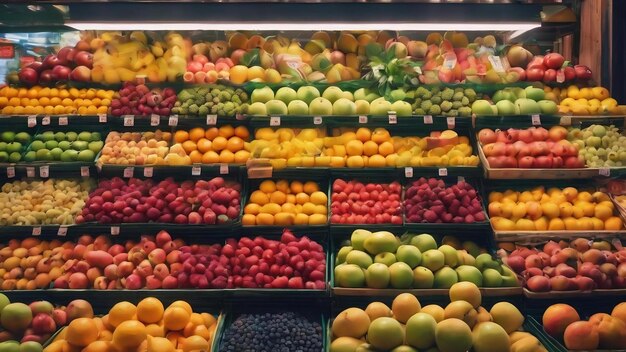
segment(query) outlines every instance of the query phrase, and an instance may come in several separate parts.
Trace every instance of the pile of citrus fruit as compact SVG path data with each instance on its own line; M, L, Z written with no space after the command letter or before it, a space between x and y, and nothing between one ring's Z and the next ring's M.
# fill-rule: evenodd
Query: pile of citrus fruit
M31 88L14 88L7 86L0 89L0 111L2 114L9 115L13 114L17 115L46 114L78 114L83 115L102 114L106 114L113 98L115 94L114 90L90 89L79 89L75 88L63 89L35 86Z
M190 305L183 301L175 301L166 308L157 298L147 297L135 305L126 301L115 304L106 316L100 317L75 319L67 327L58 334L54 341L45 348L43 352L57 352L74 351L93 352L126 351L171 352L179 351L188 352L196 350L209 351L216 328L216 320L213 315L206 313L194 313Z
M199 128L194 128L188 131L184 130L179 130L174 133L174 142L177 143L171 146L170 152L175 153L183 153L191 158L191 163L202 163L206 164L217 163L245 163L248 159L250 154L246 147L247 141L249 137L249 130L244 126L240 126L234 127L230 125L226 125L221 127L212 127L207 129Z
M280 181L266 180L259 185L258 190L253 191L244 210L242 221L243 225L321 225L326 224L328 211L327 206L328 196L320 190L318 184L311 181L307 182L279 180Z

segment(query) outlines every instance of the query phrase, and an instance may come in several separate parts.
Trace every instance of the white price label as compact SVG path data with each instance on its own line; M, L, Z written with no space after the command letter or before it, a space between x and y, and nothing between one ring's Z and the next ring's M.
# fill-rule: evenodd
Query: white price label
M533 114L531 117L531 119L532 125L536 126L541 125L541 120L540 115L537 114Z
M44 178L48 178L49 176L49 166L47 165L45 165L40 167L39 172L40 177Z
M206 122L207 125L216 125L217 123L217 115L213 115L207 115Z
M51 121L51 119L49 115L47 115L42 118L42 125L50 125Z
M273 116L275 117L270 117L270 126L280 126L281 124L281 118L277 116Z
M82 166L80 169L80 173L82 177L89 177L90 175L90 171L88 166Z
M32 230L32 236L40 236L42 231L42 228L40 227L33 227Z
M151 126L158 126L160 123L160 116L156 114L151 114L151 117L150 122Z
M67 234L67 230L69 229L65 226L60 226L62 227L59 227L57 234L59 236L66 236Z
M448 69L453 69L456 65L457 61L456 58L449 58L444 60L443 66Z
M60 118L59 116L58 122L59 126L64 126L68 125L69 121L69 120L67 116L61 116Z
M229 168L228 164L220 164L219 173L222 174L228 174L229 172Z
M495 72L505 72L504 66L503 66L501 58L498 56L490 55L489 54L488 59L492 66Z
M178 125L178 115L172 115L169 117L168 124L168 125L173 127Z
M447 168L440 168L438 171L438 175L441 176L446 176L448 175L448 171Z
M37 124L36 116L34 115L30 115L29 117L28 115L27 126L30 128L35 127Z
M195 164L192 168L191 172L192 176L197 176L201 175L201 167L196 165Z
M120 234L120 227L118 226L111 226L110 230L110 234L115 236Z
M433 124L433 119L432 115L424 115L423 120L424 120L424 124Z
M98 114L98 119L99 123L107 123L107 114Z
M448 129L452 129L455 128L455 117L448 117L446 118Z
M397 116L395 112L396 111L392 111L388 112L388 120L389 124L397 124Z
M134 115L125 115L123 118L123 123L125 127L130 127L134 126Z
M362 124L366 124L368 121L368 117L365 115L360 115L359 118L359 123Z
M35 168L33 167L26 167L26 171L27 177L35 177Z
M408 178L412 178L413 176L413 167L405 167L404 169L405 177Z
M458 176L457 178L457 182L464 182L465 180L466 179L462 176Z
M14 178L15 176L15 167L7 167L6 171L7 175L7 178Z
M153 177L153 167L145 167L143 171L144 178L145 177Z
M572 116L568 115L562 115L560 119L560 125L562 125L571 126L572 122Z
M314 116L313 121L314 124L317 125L321 125L323 121L322 117L320 116Z
M606 167L603 167L599 168L599 175L607 177L611 176L610 175L610 169Z
M134 174L134 167L125 167L123 171L123 177L128 178L132 178Z

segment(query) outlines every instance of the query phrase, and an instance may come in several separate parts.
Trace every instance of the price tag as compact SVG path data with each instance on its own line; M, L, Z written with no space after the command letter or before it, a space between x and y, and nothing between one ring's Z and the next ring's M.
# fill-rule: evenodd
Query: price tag
M45 165L40 167L39 172L40 177L44 178L48 178L49 176L49 166L47 165Z
M30 115L29 117L28 115L27 126L30 128L35 127L37 124L36 115Z
M98 119L99 123L107 123L107 114L98 114Z
M160 116L156 114L151 114L150 125L153 126L158 126L160 123Z
M125 127L130 127L134 126L134 115L125 115L123 118L123 123Z
M206 122L207 125L216 125L217 123L217 115L207 115Z
M280 126L281 124L281 118L278 116L273 116L275 117L270 117L270 126Z
M173 127L178 125L178 115L172 115L169 117L168 124L168 125Z
M49 115L47 115L42 118L42 125L50 125L51 121L51 119Z
M134 167L125 167L123 171L123 177L128 178L132 178L134 174Z
M7 175L7 178L14 178L15 176L15 167L7 167L6 171Z
M88 166L82 166L80 169L80 173L82 177L89 177L90 175L90 171Z
M499 72L505 72L505 71L501 58L498 56L490 55L489 54L488 59L492 66L494 70L494 71Z
M33 167L26 167L27 178L28 177L35 177L35 168Z
M444 177L442 176L446 176L448 175L448 171L447 168L440 168L438 171L438 175Z
M66 116L61 116L60 118L59 116L58 122L59 126L64 126L68 125L68 117Z
M447 117L446 119L448 127L448 129L453 129L455 126L455 117Z
M144 178L145 177L153 177L153 167L145 167L143 171Z
M235 116L236 120L245 120L245 115L241 114L236 114Z
M395 112L396 111L392 111L388 112L388 118L389 124L397 124L397 116Z
M449 58L444 60L443 66L448 69L453 69L456 65L457 61L455 57L451 58Z
M192 176L197 176L201 175L201 167L197 165L193 165L192 168L191 172Z
M457 182L464 182L465 180L466 179L462 176L458 176L457 178Z
M611 176L610 175L610 169L606 167L603 167L599 168L599 175L607 177Z
M32 236L40 236L42 231L42 228L40 227L33 227L32 230Z
M57 234L59 236L63 236L63 237L67 235L67 230L68 230L66 226L63 226L59 227Z
M541 122L540 115L536 114L533 114L531 117L532 125L536 126L541 125Z
M219 173L222 174L228 174L229 172L229 168L228 164L220 164Z
M565 78L564 71L563 69L560 69L557 71L556 78L557 83L561 83L565 82Z
M572 116L566 115L562 116L561 115L560 121L560 125L562 125L571 126L572 122Z
M323 121L322 117L320 116L314 116L313 121L314 124L317 125L321 125Z
M424 115L423 120L424 120L424 124L433 124L433 119L432 115Z
M120 227L118 226L111 226L110 230L110 234L116 236L120 234Z
M412 178L413 176L413 168L411 167L405 167L404 171L406 179L407 178Z
M365 115L360 115L359 118L359 123L362 124L367 124L368 120L368 117Z

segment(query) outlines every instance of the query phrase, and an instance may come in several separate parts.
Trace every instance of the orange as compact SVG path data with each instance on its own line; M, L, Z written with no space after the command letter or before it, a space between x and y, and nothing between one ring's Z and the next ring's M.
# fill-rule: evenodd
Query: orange
M249 159L250 155L250 154L248 151L244 150L240 150L236 152L234 156L234 162L237 163L244 163Z
M283 192L283 193L287 194L291 193L290 192L289 182L286 180L280 180L276 182L276 187L277 191Z
M249 137L249 130L244 126L237 126L234 131L235 135L236 136L244 140L247 140Z
M163 319L164 325L167 330L180 330L184 328L188 322L190 318L190 314L185 308L178 306L173 307L171 306L164 311Z
M372 141L365 141L363 145L363 154L369 156L371 156L378 153L379 146L374 142Z
M308 225L309 223L309 216L303 213L299 213L295 215L294 224L297 225Z
M100 340L92 342L90 344L83 348L81 352L106 352L110 351L111 345L112 344L108 341L103 341Z
M609 230L614 231L619 230L623 230L623 224L621 218L614 216L611 217L604 221L604 230Z
M292 204L296 204L296 195L294 194L287 194L286 201L286 203Z
M221 151L219 158L220 163L233 163L235 158L234 153L227 149Z
M294 204L290 203L285 203L281 205L281 212L290 213L295 213L296 206Z
M66 333L66 341L74 346L86 346L93 342L97 340L98 336L98 331L97 326L93 320L89 318L76 318L68 325Z
M303 189L304 193L309 194L319 191L319 187L317 183L310 181L309 181L305 183Z
M245 226L251 225L255 225L256 223L256 216L251 214L244 214L242 217L242 225L247 225Z
M212 315L208 313L200 313L200 314L203 319L204 323L207 328L212 326L212 325L216 324L216 318Z
M121 323L128 320L135 319L136 314L137 310L136 306L131 303L127 301L123 301L114 305L109 312L108 317L108 323L114 327L116 327Z
M173 331L167 333L166 337L175 348L178 347L182 347L182 342L184 338L180 332Z
M146 340L147 336L146 328L144 324L136 320L128 320L118 325L113 333L113 338L112 342L116 347L120 347L125 349L130 348L135 348L139 345Z
M219 136L223 137L227 139L235 135L235 129L230 125L226 125L219 128Z
M177 143L182 143L188 140L189 140L189 134L187 131L179 130L180 131L176 131L174 135L174 141Z
M144 323L155 323L160 321L163 315L164 308L162 302L156 298L152 297L147 297L138 303L137 308L137 316L138 320Z
M205 138L206 138L212 141L219 135L219 131L218 128L214 127L210 128L205 131Z
M268 203L269 201L269 195L261 190L255 190L250 196L250 202L256 204L260 205L264 205Z
M327 223L327 219L326 215L318 214L313 214L309 216L309 225L323 225Z
M363 143L359 140L350 140L346 145L346 149L347 155L352 156L359 156L363 154Z
M197 151L197 147L196 143L190 140L189 140L182 142L182 146L185 151L188 155L193 151Z
M196 142L205 136L205 130L199 127L197 127L192 129L189 132L189 137L192 141Z
M230 138L229 137L227 144L227 149L234 153L244 148L244 141L240 137L234 136Z
M309 196L305 193L298 193L296 196L296 203L302 205L308 202L309 202Z
M322 192L318 191L311 193L310 200L311 202L316 205L326 205L328 199L326 194Z
M391 139L390 133L385 129L383 128L376 128L372 133L372 135L371 140L377 143L378 144L380 144Z
M193 310L191 306L188 302L182 300L178 300L173 302L167 307L170 308L175 307L179 307L185 309L189 314L191 319L191 315L193 314Z
M256 225L274 225L274 216L271 214L261 213L256 216Z
M379 145L379 150L378 148L379 154L381 154L382 156L386 156L393 153L394 151L393 143L386 141Z
M328 210L326 206L324 205L316 205L315 208L315 213L317 214L321 214L326 215L328 212Z
M292 181L290 185L290 189L292 194L295 194L303 192L303 186L302 182L298 181Z
M146 330L148 335L158 337L164 337L165 335L164 327L162 325L156 324L150 324L146 326Z
M212 142L209 140L203 137L197 141L197 148L199 152L204 153L205 153L211 150L212 148Z
M275 203L268 203L261 207L260 212L260 214L266 213L269 214L274 215L278 213L282 210L281 206Z
M175 347L170 340L162 336L148 336L147 339L146 349L151 352L175 352Z
M217 136L212 140L212 144L213 150L218 151L220 151L226 148L228 143L227 139L221 136Z
M310 202L307 202L302 205L302 212L308 215L311 215L315 213L315 204L314 204Z
M286 194L280 191L275 191L271 193L270 198L270 202L280 204L284 204L286 201Z
M362 142L365 143L366 141L370 141L371 137L371 131L367 128L361 127L363 128L359 128L356 132L356 138Z
M193 150L189 155L192 164L193 163L202 163L202 160L203 154L196 150Z
M255 203L251 203L247 205L246 205L244 209L244 214L248 214L257 215L259 212L261 207L257 204Z
M379 154L371 155L368 161L368 167L385 167L386 165L386 161L385 157ZM384 142L387 143L389 142Z
M248 74L248 69L246 66L242 65L236 65L232 67L231 67L229 71L229 78L232 82L236 84L240 84L246 82Z
M218 163L219 161L219 154L213 151L207 151L202 157L201 162L205 164L209 164Z
M264 79L265 75L265 71L262 67L258 66L253 66L249 68L248 67L247 76L247 80L250 81L254 79Z
M276 191L276 185L274 181L270 180L263 180L259 186L259 190L260 190L265 193L269 194L275 191Z
M211 333L207 327L208 326L202 325L197 325L199 326L195 326L195 328L193 331L192 335L200 336L204 338L208 341L211 340Z
M200 336L194 335L196 336L191 336L186 338L183 343L183 351L186 352L190 352L196 350L201 350L199 351L208 350L209 346L207 340Z

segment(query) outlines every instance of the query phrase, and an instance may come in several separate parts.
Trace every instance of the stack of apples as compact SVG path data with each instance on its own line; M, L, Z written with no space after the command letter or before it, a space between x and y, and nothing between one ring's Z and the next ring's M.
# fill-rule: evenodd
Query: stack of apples
M355 180L347 181L338 179L333 182L332 190L331 209L331 222L338 224L380 224L385 223L398 224L402 224L402 214L401 200L402 186L397 182L393 182L388 184L372 183L363 183Z

